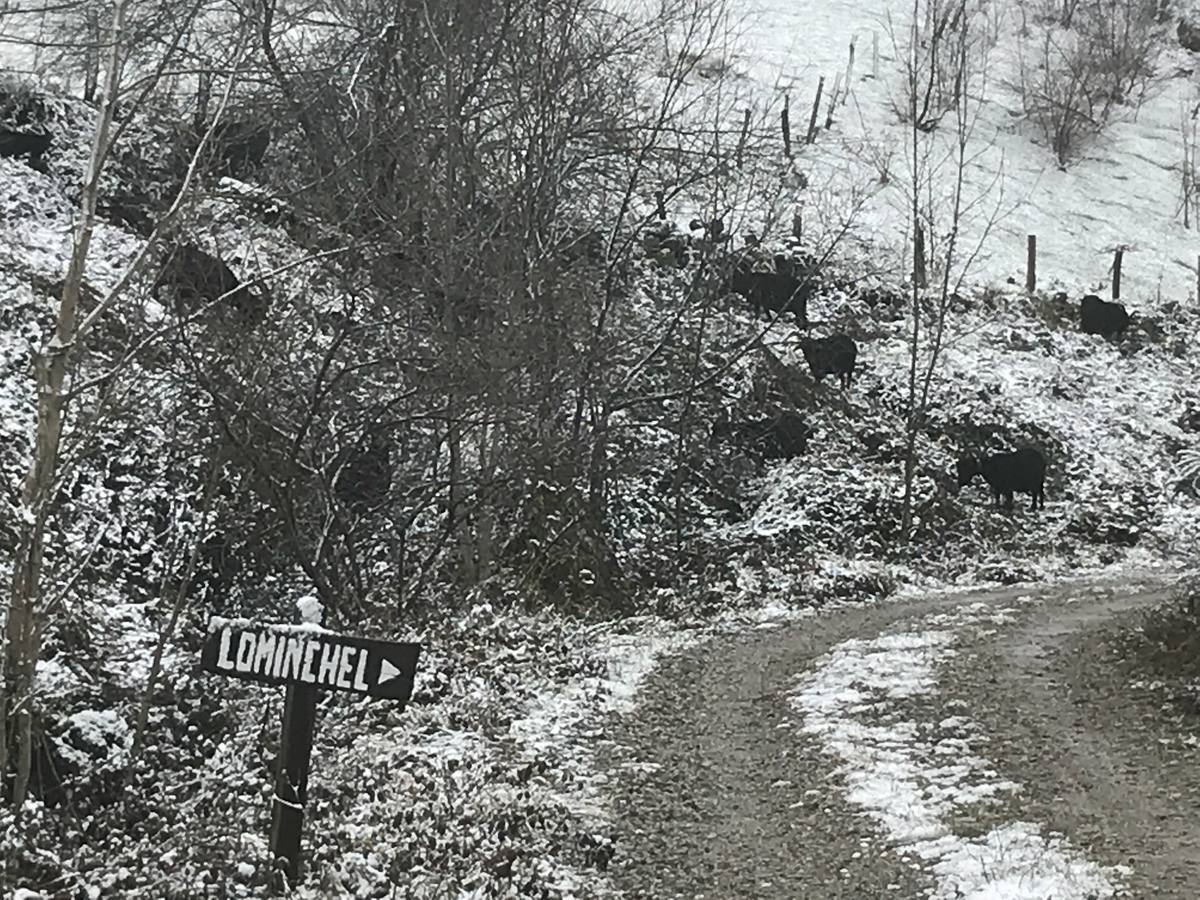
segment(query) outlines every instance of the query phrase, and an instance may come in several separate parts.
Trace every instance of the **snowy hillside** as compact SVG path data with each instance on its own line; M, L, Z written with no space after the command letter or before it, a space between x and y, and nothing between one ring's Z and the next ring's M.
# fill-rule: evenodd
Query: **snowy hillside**
M1023 284L1027 234L1037 235L1040 287L1067 291L1073 296L1109 287L1114 248L1127 246L1121 291L1131 309L1153 311L1161 302L1196 303L1198 222L1185 229L1182 210L1183 132L1192 128L1197 98L1193 56L1176 45L1170 22L1163 30L1157 80L1137 104L1122 109L1097 140L1088 142L1065 172L1023 113L1019 91L1021 54L1033 60L1037 48L1019 36L1022 4L986 3L977 5L994 42L988 52L978 117L970 143L966 194L980 205L968 220L963 243L973 247L988 233L974 281L1002 286L1010 277ZM782 93L789 95L794 118L805 127L819 77L826 80L819 118L823 122L834 80L848 69L851 42L856 47L849 94L835 114L835 126L805 152L802 164L817 191L826 184L843 193L857 188L869 195L854 234L869 246L877 263L880 250L887 253L886 266L899 273L908 229L906 199L896 176L910 162L910 134L893 110L904 102L896 78L913 5L902 1L866 4L829 0L801 9L789 3L743 0L734 8L744 36L730 54L733 67L753 81L757 96L777 109ZM873 78L873 47L878 42L880 78ZM884 170L891 171L893 185L878 184Z
M334 694L320 704L301 897L611 897L613 799L601 763L609 718L628 712L656 658L715 635L929 588L1182 565L1200 531L1200 504L1178 461L1200 447L1197 243L1183 223L1181 119L1195 103L1190 56L1161 28L1160 78L1062 169L1020 109L1020 55L1033 52L1016 4L979 5L991 41L967 158L962 246L981 249L947 315L947 341L916 448L915 513L909 534L900 525L911 322L906 311L869 307L859 281L908 297L912 231L904 178L913 131L896 114L907 4L737 0L730 33L705 60L729 79L716 110L754 109L760 184L681 186L668 211L681 233L704 210L726 210L737 247L750 230L781 251L796 207L818 252L845 226L808 308L812 334L846 331L859 345L852 387L810 378L796 326L781 318L752 350L764 324L739 297L705 287L695 261L677 270L641 247L641 221L605 208L629 291L609 296L603 274L556 248L513 251L533 277L512 292L485 206L410 221L381 201L398 167L369 170L375 138L331 166L303 168L311 134L294 122L274 136L266 166L241 178L208 177L185 206L176 232L270 296L263 322L187 314L150 290L163 258L139 275L85 347L74 381L87 387L67 434L82 447L56 502L49 576L60 591L36 671L39 755L24 819L0 812L1 850L15 862L0 884L34 898L266 896L275 873L265 844L282 692L209 676L196 668L206 617L217 612L283 620L318 590L350 600L333 612L347 630L426 644L412 704L403 711ZM18 502L32 447L33 355L50 333L70 255L94 106L59 98L44 172L20 158L0 158L0 456L7 521L0 528L0 571L8 578L28 511ZM172 116L133 114L105 178L85 280L84 307L112 288L147 240L128 208L153 209L173 152ZM1039 445L1049 460L1045 510L996 510L984 485L957 490L953 465L964 453ZM808 449L775 460L717 437L716 423L760 421L782 408L805 421ZM1112 251L1126 246L1121 297L1136 319L1121 340L1080 333L1078 298L1110 292ZM395 446L369 510L339 482L384 421ZM345 217L294 214L330 173L369 172L323 206ZM320 72L338 88L306 111L325 115L364 84L357 71ZM426 230L442 236L439 261L459 295L415 265ZM164 674L146 700L145 746L132 737L159 637ZM1038 236L1038 291L1024 291L1026 235ZM777 116L787 94L795 159L783 162ZM628 206L650 212L657 181L640 173ZM814 144L802 141L818 78L825 83ZM845 73L852 40L855 65L826 130L828 97ZM415 176L393 193L440 209ZM45 72L24 86L57 97ZM321 553L344 553L325 582ZM932 130L931 144L946 151L949 129ZM679 161L665 153L654 178ZM605 205L600 190L577 203Z

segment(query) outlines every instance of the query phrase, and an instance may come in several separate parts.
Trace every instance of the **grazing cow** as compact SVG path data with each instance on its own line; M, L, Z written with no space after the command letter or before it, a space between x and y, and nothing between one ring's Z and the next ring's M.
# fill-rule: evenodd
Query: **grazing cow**
M1027 447L1010 452L981 457L967 457L957 462L957 480L960 488L968 484L978 475L982 475L990 487L997 505L1005 497L1005 508L1012 510L1014 503L1014 492L1031 493L1032 499L1031 511L1044 506L1044 484L1046 463L1042 453L1036 449Z
M807 452L807 442L810 432L802 417L794 412L783 409L772 416L750 421L731 422L726 412L722 410L712 429L712 440L717 441L730 441L766 460L791 459Z
M774 271L767 272L755 270L750 259L744 258L737 262L726 282L725 289L746 298L757 315L767 312L782 314L790 311L799 326L807 323L807 299L811 290L807 280L797 277L795 264L787 257L781 254L774 257Z
M1115 302L1107 302L1092 293L1082 298L1080 308L1082 331L1087 334L1099 334L1106 338L1121 335L1130 323L1130 317L1122 304Z
M157 298L161 287L166 286L174 289L178 315L186 315L195 306L211 303L223 296L242 320L253 326L264 319L269 301L265 296L256 295L243 285L224 261L191 244L183 244L176 247L166 260L161 271L152 288L153 295Z
M27 156L29 165L36 170L46 172L43 155L49 148L52 140L50 134L23 133L0 127L0 157L14 157Z
M830 336L823 338L801 340L801 347L814 379L819 382L828 374L837 374L844 388L849 388L857 358L857 346L854 340L843 333L836 333Z
M272 137L270 125L245 121L232 121L219 124L214 131L213 140L218 161L214 168L215 174L224 174L237 178L262 165L264 158Z

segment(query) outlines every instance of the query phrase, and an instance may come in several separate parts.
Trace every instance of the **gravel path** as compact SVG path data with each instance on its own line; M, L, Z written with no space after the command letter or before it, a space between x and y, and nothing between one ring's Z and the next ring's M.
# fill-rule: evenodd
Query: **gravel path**
M923 897L946 889L928 863L888 840L875 821L846 799L845 784L826 748L801 728L802 716L789 701L800 677L842 642L914 630L928 617L978 603L997 610L1032 594L1004 623L963 629L954 650L939 663L937 692L917 700L932 716L967 715L983 738L970 746L1021 789L991 806L974 807L950 822L955 834L978 835L1006 823L1028 820L1065 835L1072 848L1101 866L1130 865L1120 897L1200 897L1200 763L1196 749L1170 739L1151 699L1130 689L1109 658L1100 632L1164 597L1162 584L1149 579L1137 583L1094 580L1066 585L999 589L832 612L779 629L720 638L665 661L644 686L638 709L614 723L613 743L603 756L612 775L618 851L612 866L613 885L630 898L856 898Z

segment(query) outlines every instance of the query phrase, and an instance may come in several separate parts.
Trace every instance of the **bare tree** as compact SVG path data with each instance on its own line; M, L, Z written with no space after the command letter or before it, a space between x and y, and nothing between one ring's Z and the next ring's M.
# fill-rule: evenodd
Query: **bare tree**
M995 213L985 222L974 247L962 250L964 217L988 198L999 184L1002 195L1002 170L998 170L993 182L973 197L964 178L978 151L972 153L971 144L977 133L978 100L987 77L987 44L978 40L964 2L958 8L962 23L946 46L944 59L954 72L953 132L944 136L951 153L942 153L943 128L930 136L922 126L920 85L925 84L917 51L910 48L907 68L910 138L906 188L912 238L909 351L907 387L901 531L908 536L912 528L918 438L925 424L932 385L945 347L952 304L978 256L994 221ZM909 38L913 46L919 44L920 0L915 0ZM937 189L949 176L952 186L947 198Z
M307 412L284 399L239 411L250 390L213 391L213 403L235 435L251 410L272 424L270 439L237 439L275 507L296 526L289 539L318 590L361 610L371 590L380 597L391 584L351 575L379 554L384 533L404 544L409 518L440 508L445 524L420 552L410 577L423 578L438 564L460 584L486 581L522 535L540 501L562 503L560 548L579 535L603 554L614 418L662 391L641 381L680 344L695 348L689 317L712 305L712 285L690 287L650 336L628 303L643 227L653 215L644 198L663 188L668 205L725 214L758 175L757 133L743 149L746 175L731 174L732 145L741 142L736 96L714 72L710 58L726 52L726 22L720 4L676 0L637 17L600 14L587 5L518 2L471 11L450 6L427 18L409 5L348 4L341 7L342 25L301 55L280 38L290 27L282 12L268 8L259 25L265 64L303 146L290 177L307 184L304 218L325 221L351 237L359 280L347 274L345 294L355 298L352 320L324 370L286 365L314 380L291 394L321 403ZM328 473L371 422L408 446L394 473L415 491L408 514L372 511L374 526L359 540L351 522L330 525L341 513ZM679 368L671 395L682 389L689 376ZM291 335L319 332L298 322ZM331 85L329 71L347 73ZM405 559L418 550L405 542Z
M107 53L89 159L84 179L68 270L62 285L54 332L35 357L36 417L31 464L22 489L23 523L15 556L4 641L4 682L0 705L0 772L6 775L11 761L16 774L11 787L14 806L21 808L28 788L32 756L33 681L48 617L57 602L56 592L48 590L44 569L47 547L47 522L55 514L61 483L65 428L74 393L67 389L72 375L79 373L88 338L97 325L122 297L144 265L161 232L179 210L196 175L197 157L192 158L175 201L133 262L113 286L88 309L83 304L85 282L105 166L110 159L117 131L116 106L126 83L129 33L128 0L113 0L103 44ZM134 89L132 107L149 97L154 81L168 62L161 58L148 76L142 75ZM178 46L179 29L167 46Z
M1079 151L1082 142L1097 135L1124 108L1136 110L1157 79L1156 68L1161 46L1160 6L1153 0L1097 0L1064 2L1059 16L1055 5L1048 5L1041 20L1048 23L1037 27L1021 45L1019 90L1027 113L1063 167Z

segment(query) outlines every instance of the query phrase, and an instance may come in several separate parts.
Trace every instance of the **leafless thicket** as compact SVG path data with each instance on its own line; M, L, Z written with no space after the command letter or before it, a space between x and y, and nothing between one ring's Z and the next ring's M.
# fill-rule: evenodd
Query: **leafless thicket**
M955 301L994 224L1003 194L1003 169L999 167L993 180L981 188L969 186L964 176L977 157L993 150L980 126L979 113L989 74L991 21L981 12L970 13L963 2L950 12L935 2L929 12L916 0L905 46L904 96L910 107L904 119L909 130L903 186L907 198L912 268L910 273L909 356L906 390L905 443L901 531L909 535L913 526L919 437L925 428L933 385L948 338ZM941 45L937 55L929 53L932 38L921 23L944 20L955 25L933 30ZM973 219L979 223L973 245L966 242L965 225ZM948 93L932 92L930 86L941 82L953 86ZM938 110L936 119L930 119L930 110Z
M953 112L971 85L963 75L985 70L987 57L995 41L999 13L989 6L960 0L931 0L913 6L912 18L905 28L888 18L887 29L896 59L900 61L899 93L892 100L892 107L899 120L926 132L934 130L945 115Z
M161 455L187 459L175 476L196 507L163 523L171 558L156 569L154 588L166 602L165 642L195 596L250 603L266 572L282 571L324 600L334 625L369 615L387 620L444 584L469 589L505 569L520 572L530 596L555 593L613 603L625 587L612 536L626 511L613 503L613 486L642 466L637 442L664 429L680 434L680 457L708 435L695 401L713 388L706 347L713 333L713 272L701 262L673 277L656 316L648 317L635 278L652 192L664 189L666 203L710 219L781 194L775 134L743 125L744 103L713 63L727 52L727 17L717 4L674 0L631 18L576 2L344 3L318 16L290 12L275 3L173 10L119 0L108 7L81 6L33 39L61 71L79 73L72 89L94 100L95 126L70 271L62 287L58 326L39 354L37 448L21 505L26 511L9 605L5 678L9 730L0 764L16 771L13 796L20 803L28 790L33 715L30 690L43 636L57 625L90 560L62 545L63 486L77 462L150 409L170 410L178 429ZM266 313L253 323L218 315L226 296L131 335L116 349L97 338L120 305L138 306L165 247L216 236L231 221L281 228L304 258L246 263L241 272L273 295ZM112 289L88 301L91 234L128 161L120 137L151 114L190 151L180 158L132 156L166 180L169 191L133 198L144 250ZM228 123L252 120L270 124L270 163L251 192L213 177L213 146ZM224 226L210 221L214 202L235 209Z
M1096 136L1122 109L1136 110L1154 83L1158 56L1162 45L1162 6L1154 0L1072 0L1068 3L1047 3L1031 7L1033 23L1021 46L1019 88L1026 112L1062 166L1077 154L1087 140Z

